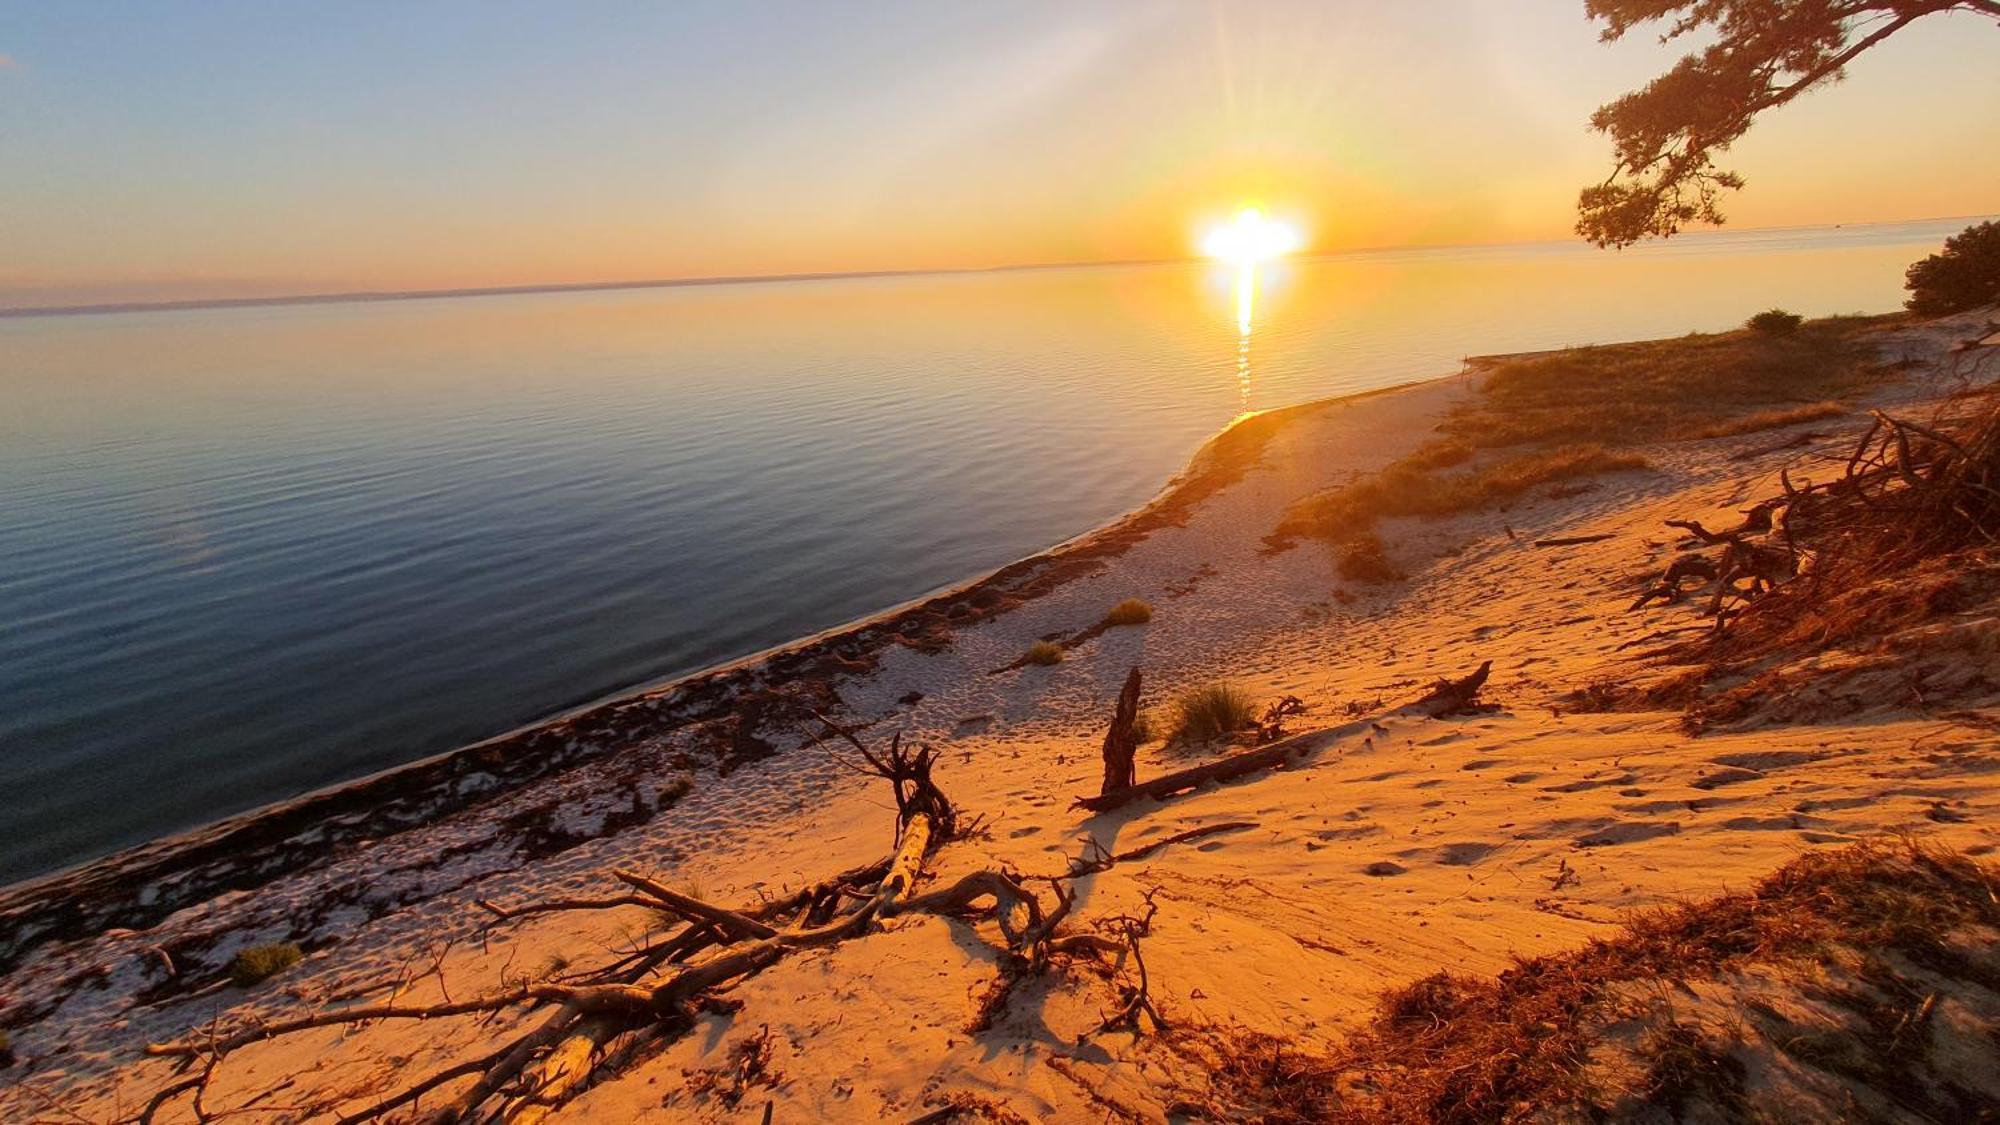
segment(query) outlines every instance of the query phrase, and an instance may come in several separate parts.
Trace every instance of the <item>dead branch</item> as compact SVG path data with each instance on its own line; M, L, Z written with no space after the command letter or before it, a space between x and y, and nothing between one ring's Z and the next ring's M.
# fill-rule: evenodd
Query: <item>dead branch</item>
M1120 807L1141 798L1165 799L1211 782L1224 781L1286 764L1293 755L1305 753L1310 747L1307 735L1292 738L1258 749L1230 756L1199 766L1164 775L1125 789L1095 796L1078 798L1073 806L1101 812Z
M1139 666L1133 666L1129 672L1117 701L1112 722L1102 745L1104 772L1099 795L1130 787L1136 783L1136 768L1134 762L1138 743L1134 733L1139 707L1141 672Z
M1532 545L1537 548L1550 548L1572 546L1597 542L1615 538L1617 533L1601 533L1596 534L1535 540Z
M641 891L655 901L653 905L680 915L693 922L705 922L718 926L726 932L740 938L771 938L778 932L771 927L741 914L705 903L675 891L644 876L626 870L613 870L613 877Z
M1142 1032L1141 1016L1151 1017L1156 1030L1163 1030L1169 1025L1150 998L1150 980L1140 944L1140 938L1150 935L1152 922L1159 909L1155 899L1159 890L1155 887L1144 894L1145 912L1142 916L1120 915L1105 920L1102 927L1124 939L1127 957L1134 968L1136 980L1122 989L1123 999L1120 1008L1107 1016L1093 1034L1121 1028L1127 1028L1137 1034Z
M1484 662L1471 673L1457 679L1439 679L1427 694L1409 706L1435 719L1480 708L1476 701L1491 672L1491 660Z

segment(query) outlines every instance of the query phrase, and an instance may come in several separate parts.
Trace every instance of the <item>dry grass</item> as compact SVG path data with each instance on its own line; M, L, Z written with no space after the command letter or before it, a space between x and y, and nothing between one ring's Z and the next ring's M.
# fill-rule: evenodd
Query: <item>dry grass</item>
M1815 321L1781 337L1746 331L1568 350L1496 362L1489 370L1479 401L1448 420L1447 432L1482 447L1590 442L1613 446L1648 443L1665 434L1718 424L1740 415L1780 404L1831 399L1880 383L1883 375L1856 334L1874 320L1839 319Z
M1607 472L1637 470L1648 466L1641 456L1611 452L1594 445L1569 445L1511 456L1460 472L1438 473L1401 460L1348 486L1305 498L1289 510L1272 538L1280 544L1307 537L1349 541L1365 536L1378 520L1393 517L1439 517L1484 510L1511 502L1540 485L1577 479Z
M1400 580L1403 576L1388 559L1381 538L1371 533L1365 533L1341 543L1336 550L1335 564L1337 573L1345 580L1369 583L1384 583Z
M1809 853L1780 869L1750 892L1639 913L1616 936L1564 955L1526 959L1494 980L1437 973L1383 995L1374 1021L1331 1057L1306 1056L1272 1037L1238 1033L1186 1033L1177 1046L1213 1071L1202 1107L1217 1118L1273 1122L1472 1122L1601 1118L1619 1096L1676 1108L1696 1103L1727 1116L1741 1113L1741 1067L1691 1029L1656 1022L1633 1051L1643 1066L1637 1091L1594 1089L1587 1067L1611 1026L1631 1016L1630 997L1681 982L1719 979L1757 965L1884 964L1885 957L1921 967L1946 980L2000 987L1990 966L1966 956L1962 940L2000 925L2000 869L1908 841ZM1858 1055L1869 1069L1846 1075L1917 1109L1945 1112L1973 1095L1930 1073L1911 1075L1923 1059L1885 1057L1861 1029ZM1862 1022L1904 1027L1911 1013L1900 1009L1881 1021L1870 1007Z
M231 982L240 987L250 987L295 965L303 958L303 950L294 943L285 942L253 946L239 951L229 963L227 970Z
M1192 687L1181 693L1172 703L1172 739L1185 742L1208 742L1249 727L1257 717L1255 702L1250 695L1232 684L1216 682Z
M1104 624L1111 627L1132 626L1148 623L1152 618L1154 610L1149 603L1137 598L1129 598L1119 603L1110 610L1104 619Z
M1064 651L1060 645L1047 641L1036 641L1025 653L1023 659L1027 664L1039 666L1051 666L1061 663L1064 658Z
M1829 400L1797 406L1761 411L1723 422L1706 425L1686 432L1683 436L1689 440L1700 440L1741 435L1813 421L1847 416L1851 409L1843 403Z
M1840 318L1810 322L1786 334L1741 330L1715 335L1585 348L1488 361L1479 400L1455 411L1440 428L1445 435L1355 483L1305 498L1290 508L1268 542L1279 550L1303 538L1353 539L1388 517L1442 517L1506 505L1544 483L1566 488L1591 475L1645 467L1645 460L1621 448L1646 444L1671 434L1719 435L1828 416L1832 399L1881 381L1885 376L1857 335L1883 318Z

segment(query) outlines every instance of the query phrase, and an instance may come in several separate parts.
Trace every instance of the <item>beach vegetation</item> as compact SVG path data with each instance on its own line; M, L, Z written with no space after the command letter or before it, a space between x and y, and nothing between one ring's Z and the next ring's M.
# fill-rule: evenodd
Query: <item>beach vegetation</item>
M1828 400L1796 406L1779 408L1757 412L1689 431L1685 435L1688 439L1698 440L1741 435L1808 422L1847 416L1852 408L1841 402Z
M1114 606L1107 614L1104 620L1105 625L1114 627L1145 624L1153 618L1153 608L1146 601L1136 598L1128 598Z
M1028 648L1023 658L1027 664L1039 666L1051 666L1061 663L1064 658L1064 651L1060 645L1047 641L1037 641Z
M663 811L675 806L692 791L694 784L692 778L687 775L679 775L659 788L656 810Z
M1464 1122L1512 1120L1524 1106L1551 1120L1623 1118L1640 1104L1666 1108L1670 1119L1817 1118L1820 1107L1794 1104L1772 1116L1783 1089L1759 1089L1764 1105L1751 1105L1740 1055L1753 1051L1781 1068L1810 1067L1797 1089L1828 1091L1850 1109L1895 1107L1941 1120L1960 1119L1982 1077L1955 1055L1979 1030L1954 1031L1929 1013L1954 990L1976 993L1994 978L1966 944L2000 923L2000 869L1935 846L1909 840L1806 853L1743 892L1636 913L1619 931L1571 952L1523 959L1496 978L1437 972L1383 994L1372 1021L1326 1055L1311 1054L1292 1041L1239 1029L1189 1030L1171 1044L1204 1064L1207 1085L1194 1095L1208 1118L1280 1121ZM1771 993L1788 989L1800 1007L1819 1007L1809 1038ZM1692 1008L1710 997L1727 1036L1719 1039ZM1687 1005L1657 1000L1676 985Z
M1339 543L1335 550L1335 563L1337 572L1342 578L1352 581L1368 583L1385 583L1400 580L1403 576L1388 559L1384 545L1380 537L1372 533L1363 533Z
M1650 237L1671 237L1689 223L1722 224L1719 203L1723 193L1743 188L1743 179L1713 163L1750 129L1760 115L1843 78L1848 62L1924 16L1958 10L2000 17L2000 2L1990 0L1913 4L1897 0L1843 0L1837 3L1775 3L1771 0L1585 0L1587 17L1601 24L1600 40L1611 44L1642 28L1667 43L1684 39L1702 44L1644 87L1597 108L1590 126L1610 138L1613 154L1612 174L1579 192L1577 233L1599 247L1626 246Z
M227 971L230 981L239 987L250 987L292 967L303 959L303 951L297 944L288 942L255 945L241 950L228 963Z
M1344 542L1371 531L1380 519L1400 517L1437 518L1505 506L1548 484L1572 493L1592 475L1646 468L1646 461L1628 448L1668 439L1721 436L1842 413L1837 399L1885 382L1891 371L1874 363L1861 335L1883 318L1831 318L1805 322L1794 332L1778 335L1747 330L1655 341L1589 347L1481 361L1484 378L1478 398L1453 410L1441 426L1443 434L1373 474L1299 500L1289 509L1268 542L1275 550L1307 537Z
M1942 250L1911 265L1906 272L1907 308L1915 314L1927 316L1942 315L2000 302L2000 222L1988 221L1973 225L1946 240Z
M1206 742L1213 741L1251 726L1257 717L1255 701L1249 694L1233 684L1218 681L1190 687L1176 697L1172 705L1172 740L1184 742Z
M1161 724L1157 715L1153 709L1147 708L1136 712L1131 730L1131 735L1134 745L1142 745L1159 740L1162 736Z
M1752 331L1773 335L1782 335L1794 332L1802 325L1804 317L1781 309L1774 308L1755 314L1748 319L1745 326Z

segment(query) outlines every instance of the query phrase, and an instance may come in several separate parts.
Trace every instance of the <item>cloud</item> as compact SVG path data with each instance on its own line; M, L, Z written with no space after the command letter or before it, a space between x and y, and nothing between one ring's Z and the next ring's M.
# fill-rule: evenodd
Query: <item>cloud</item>
M18 65L15 59L10 55L4 53L0 53L0 69L5 69L12 68Z

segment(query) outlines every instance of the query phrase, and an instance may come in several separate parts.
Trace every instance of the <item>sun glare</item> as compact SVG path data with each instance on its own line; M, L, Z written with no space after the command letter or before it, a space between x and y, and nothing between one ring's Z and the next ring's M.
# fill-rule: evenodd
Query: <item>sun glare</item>
M1289 225L1269 218L1258 207L1245 207L1231 221L1210 231L1202 240L1202 250L1209 256L1240 265L1250 265L1268 261L1299 249L1303 241L1296 229Z

